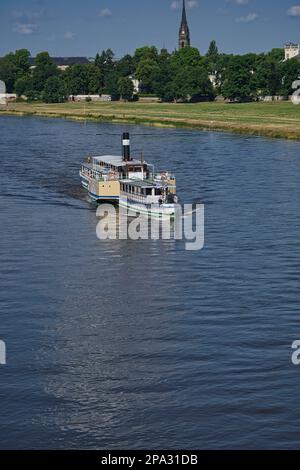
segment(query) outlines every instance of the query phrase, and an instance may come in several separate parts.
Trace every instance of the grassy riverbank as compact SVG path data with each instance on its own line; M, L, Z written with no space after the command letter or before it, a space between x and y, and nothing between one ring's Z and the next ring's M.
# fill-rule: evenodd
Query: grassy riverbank
M60 117L78 120L93 120L118 123L123 122L138 124L145 124L166 127L185 127L203 129L220 130L273 137L277 137L300 140L300 107L289 102L273 103L256 103L236 104L214 103L182 104L136 103L126 103L115 102L111 103L91 103L35 104L20 103L10 104L7 109L0 107L0 116L4 114L33 115L48 117Z

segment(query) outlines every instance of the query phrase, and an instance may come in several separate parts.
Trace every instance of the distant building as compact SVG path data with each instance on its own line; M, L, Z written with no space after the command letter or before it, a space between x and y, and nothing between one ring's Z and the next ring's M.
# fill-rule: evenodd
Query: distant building
M287 99L283 96L278 96L274 95L276 96L265 96L261 99L265 102L284 101Z
M89 102L87 101L94 102L110 102L112 99L111 95L71 95L68 97L68 101L71 102Z
M16 101L17 95L12 93L6 93L6 86L5 82L1 81L0 82L0 105L7 105L8 103Z
M216 74L210 74L208 77L210 81L214 88L218 87L217 86L217 78Z
M11 94L4 94L0 93L0 105L7 105L7 104L15 102L17 98L17 95L15 94L9 93Z
M295 43L287 43L285 46L284 51L285 49L285 61L295 58L299 59L300 61L300 45Z
M65 70L71 66L76 65L85 65L89 64L93 62L93 59L92 59L85 57L51 57L52 60L59 69L64 70ZM30 62L31 69L34 69L36 65L35 64L35 58L31 57L30 60L29 58Z
M190 33L187 19L185 3L185 0L183 0L182 18L179 33L179 49L186 48L184 47L190 46Z
M134 76L130 76L129 79L131 79L134 89L134 93L135 95L140 93L140 88L141 88L140 84L141 86L140 80L139 80Z

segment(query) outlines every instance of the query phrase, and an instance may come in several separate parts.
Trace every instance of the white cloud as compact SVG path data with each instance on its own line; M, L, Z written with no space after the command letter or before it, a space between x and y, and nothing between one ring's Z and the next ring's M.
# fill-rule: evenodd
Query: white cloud
M108 17L112 16L112 12L109 8L105 8L101 10L100 9L99 16L102 17Z
M300 5L294 5L296 6L292 6L287 12L287 15L291 17L300 17Z
M199 2L196 0L188 0L187 3L187 7L190 9L197 8L199 6Z
M49 42L57 41L56 40L56 35L54 34L50 34L50 35L45 37L45 40Z
M41 9L33 11L34 10L13 10L11 13L12 27L14 32L21 35L29 35L33 34L38 31L39 27L39 22L45 20L49 18L49 14L45 8L41 8Z
M250 13L247 15L242 17L236 18L236 22L239 23L243 22L245 23L249 23L254 21L258 18L258 14L256 13Z
M19 34L24 35L30 35L36 32L37 28L37 26L36 24L28 23L16 23L13 28L13 31Z
M31 11L15 10L12 12L12 16L14 20L25 23L26 21L28 22L32 22L42 18L44 18L48 15L46 11L43 7L43 9L35 11Z
M247 5L249 2L249 0L226 0L227 2L234 3L238 5Z
M171 10L177 10L179 9L181 4L180 3L179 1L175 0L174 2L173 0L170 6Z
M65 39L70 40L74 39L75 35L75 33L68 31L64 33L64 37Z

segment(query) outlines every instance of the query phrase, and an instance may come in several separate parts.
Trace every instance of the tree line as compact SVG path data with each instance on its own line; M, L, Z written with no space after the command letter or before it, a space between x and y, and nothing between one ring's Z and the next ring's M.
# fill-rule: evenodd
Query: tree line
M56 66L47 52L41 52L36 56L34 69L30 65L30 52L23 48L0 59L0 79L6 83L8 92L15 93L20 97L24 95L31 101L39 100L50 103L63 102L71 95L108 94L115 100L128 100L139 99L134 94L133 77L140 80L140 94L155 95L165 102L192 102L213 100L220 94L226 99L241 101L258 100L261 96L272 95L280 95L286 97L293 93L292 84L300 75L300 61L296 59L284 61L284 49L273 49L270 53L238 55L231 55L219 53L216 42L212 41L206 54L201 56L197 48L189 47L170 53L165 49L159 50L153 46L138 48L132 56L128 54L117 60L114 55L113 51L109 49L96 56L94 62L86 65L73 65L62 71Z

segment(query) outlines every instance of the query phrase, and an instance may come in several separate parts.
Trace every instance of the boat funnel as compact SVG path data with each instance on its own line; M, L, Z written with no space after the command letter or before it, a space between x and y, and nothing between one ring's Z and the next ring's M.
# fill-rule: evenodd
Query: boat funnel
M122 140L122 146L123 156L123 160L127 162L127 161L131 161L130 146L130 137L129 133L123 133Z

